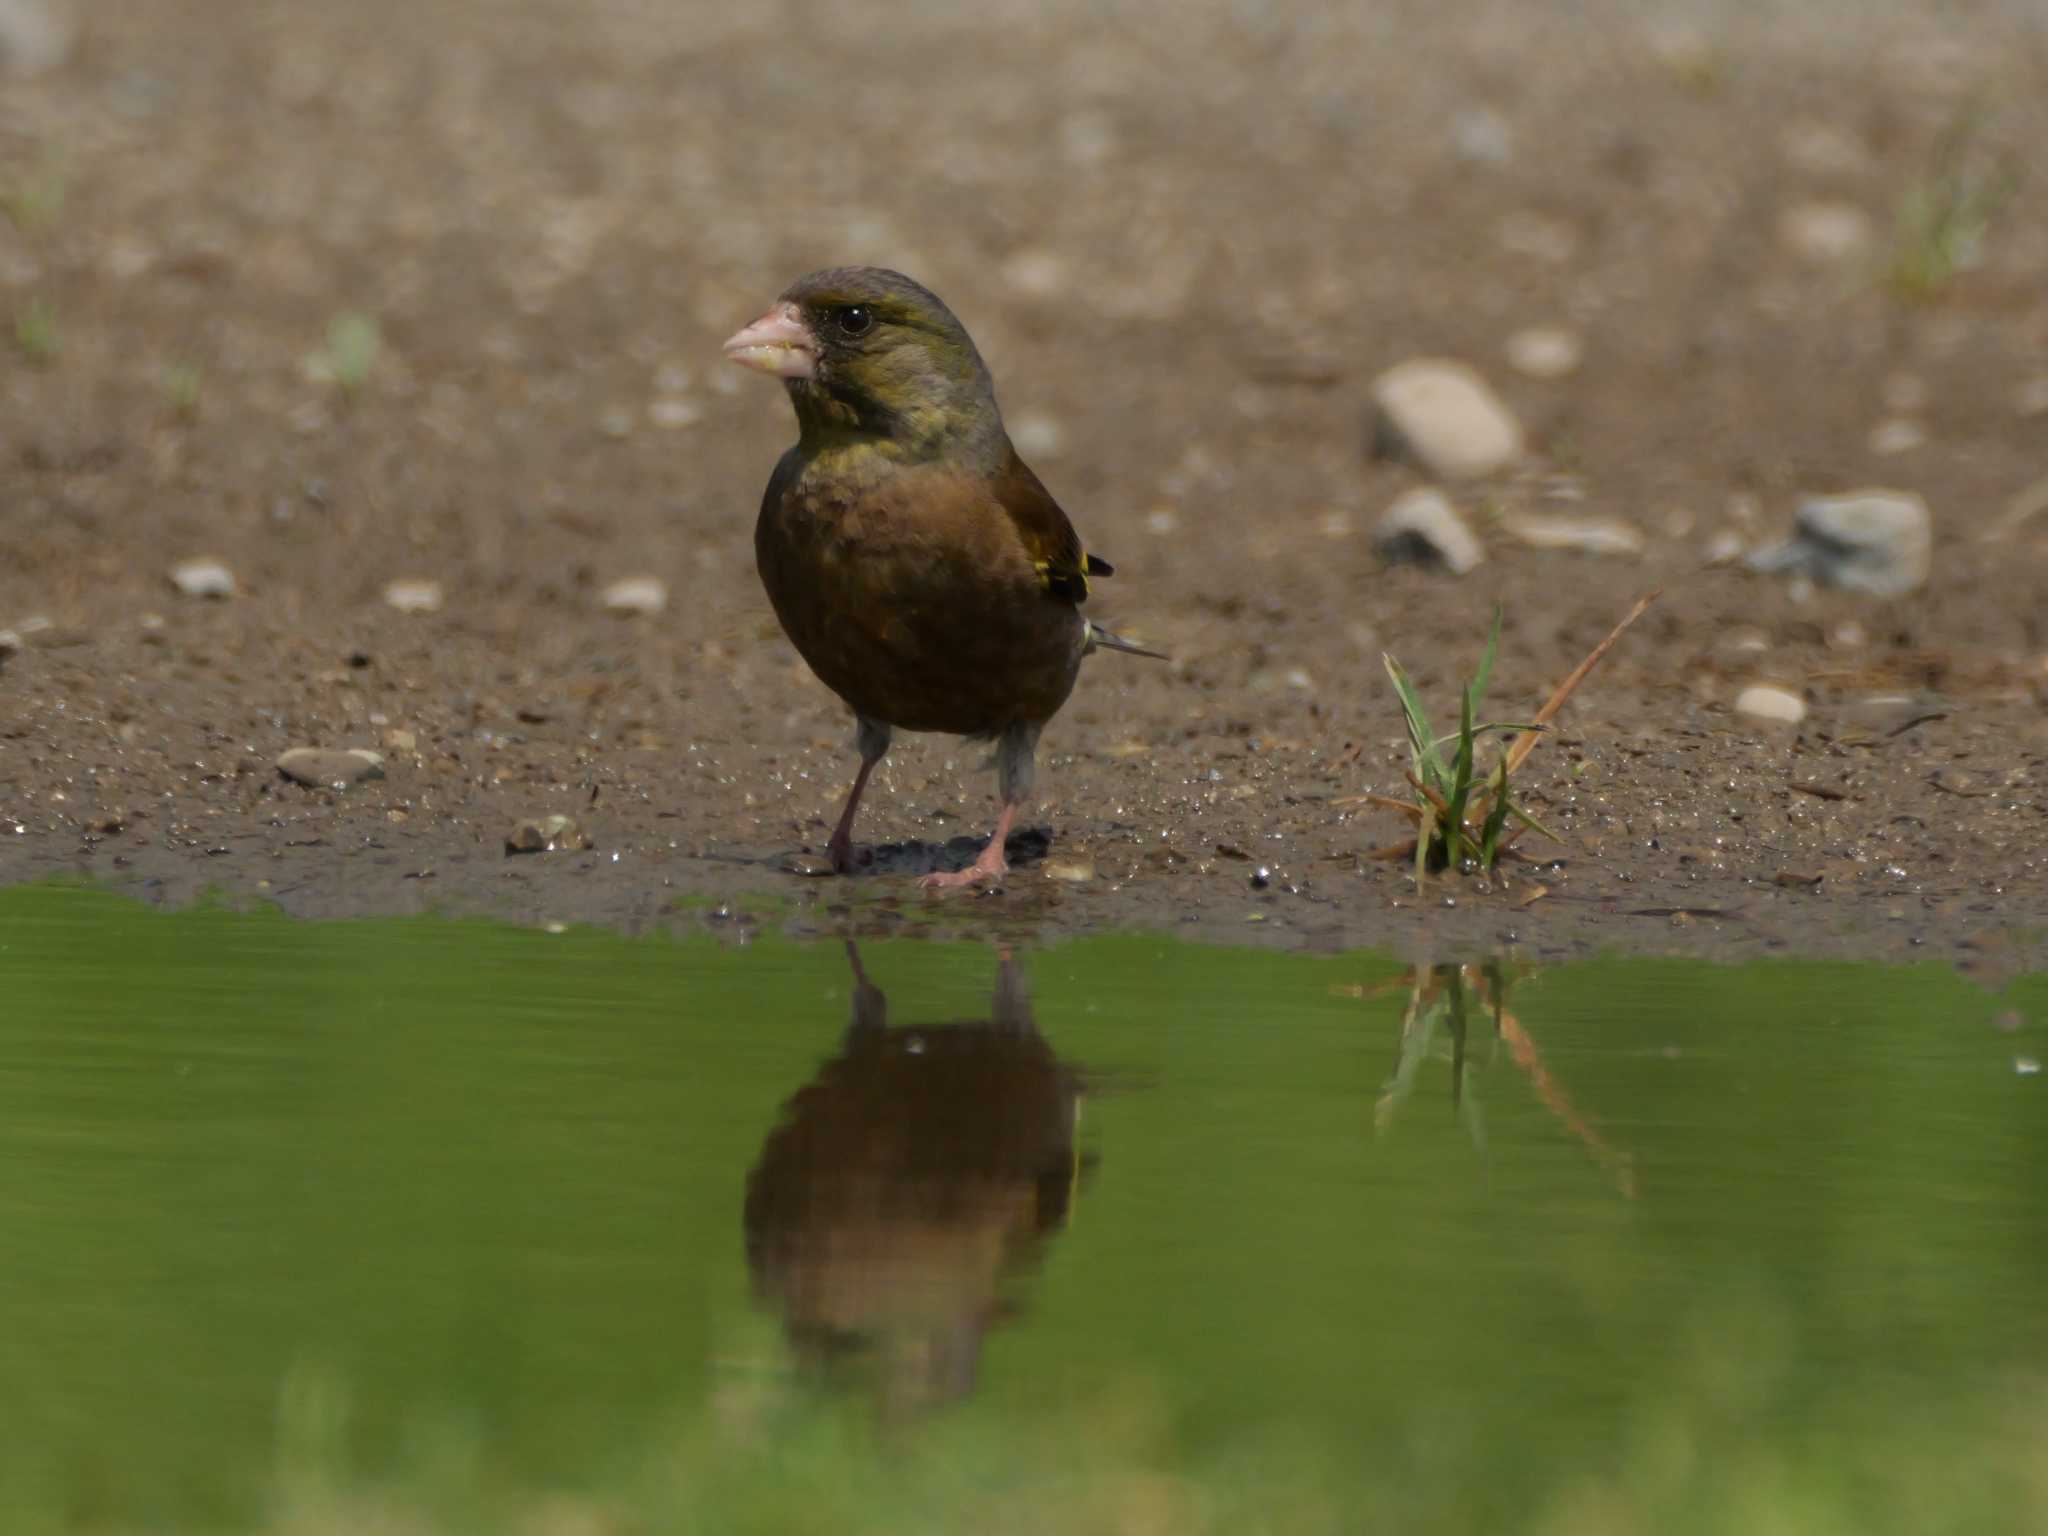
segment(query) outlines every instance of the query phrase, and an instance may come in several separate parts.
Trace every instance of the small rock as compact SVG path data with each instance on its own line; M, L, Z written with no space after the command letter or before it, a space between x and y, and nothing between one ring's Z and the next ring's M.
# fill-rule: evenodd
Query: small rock
M1381 517L1374 532L1374 545L1381 557L1391 563L1439 563L1456 575L1464 575L1484 561L1484 549L1443 492L1430 488L1415 488L1398 497Z
M196 559L178 563L169 573L170 581L180 593L189 597L219 600L234 596L237 589L233 573L217 559Z
M1013 254L1004 261L1001 270L1002 279L1012 290L1034 299L1044 300L1058 297L1069 285L1065 261L1051 251L1035 248L1026 248Z
M384 600L388 606L402 613L425 614L438 611L443 603L443 589L438 581L420 578L403 578L389 582L384 591Z
M1508 338L1504 349L1509 364L1518 372L1532 378L1549 379L1564 377L1576 371L1582 359L1583 347L1576 333L1562 327L1534 326L1517 331Z
M1924 500L1912 493L1875 489L1840 496L1814 498L1798 507L1792 537L1751 554L1747 563L1755 570L1792 572L1826 585L1884 596L1899 596L1925 584L1931 567L1931 519Z
M1645 546L1644 534L1632 525L1613 519L1589 519L1553 514L1519 513L1502 519L1501 528L1512 538L1528 547L1542 549L1562 549L1603 556L1632 556L1640 554Z
M361 782L384 777L381 754L361 748L341 750L301 747L288 750L276 760L275 767L283 777L305 786L343 789Z
M1786 208L1779 221L1779 234L1783 243L1798 258L1814 266L1834 266L1860 256L1870 245L1873 233L1870 217L1858 205L1837 201L1815 201Z
M54 70L66 61L75 39L75 26L64 0L0 0L0 78L28 79Z
M1248 876L1248 882L1253 890L1264 890L1270 886L1272 879L1272 872L1269 866L1260 865Z
M1066 431L1057 420L1044 414L1028 412L1014 419L1010 427L1011 440L1020 453L1030 458L1051 459L1058 457L1065 447Z
M1496 166L1507 165L1515 157L1512 127L1501 113L1487 105L1467 108L1457 113L1451 125L1451 143L1459 157L1469 162Z
M1795 888L1811 888L1819 886L1824 878L1821 874L1789 869L1781 869L1774 875L1774 883L1780 887Z
M609 612L622 615L649 615L661 612L665 608L668 596L665 584L658 578L650 576L636 576L622 579L607 586L601 594L601 605Z
M1046 878L1067 883L1085 883L1094 880L1096 871L1092 860L1078 859L1073 861L1057 862L1049 861L1042 867Z
M508 855L527 853L588 850L592 845L590 837L573 819L565 815L556 814L541 818L527 819L517 822L506 838L505 848Z
M681 396L657 396L648 403L647 414L650 424L662 430L677 430L694 425L702 419L702 407L689 398Z
M393 728L384 733L383 741L386 748L394 752L409 753L417 750L417 736L413 730L401 728Z
M1805 718L1807 708L1802 698L1786 689L1770 685L1756 684L1744 689L1736 698L1734 708L1737 713L1756 719L1787 724L1797 724Z
M1895 456L1921 447L1927 440L1927 430L1917 421L1904 418L1893 418L1880 422L1873 428L1868 441L1869 450L1877 456Z
M800 852L791 855L782 865L784 872L807 878L824 878L833 876L836 872L830 859L820 855Z
M1374 428L1374 450L1381 456L1409 456L1432 474L1446 479L1479 478L1509 466L1524 454L1522 426L1474 368L1448 359L1416 358L1399 364L1382 374L1371 389L1377 413Z
M0 629L0 658L4 658L21 650L23 643L22 638L18 632L12 629Z
M1735 529L1722 529L1715 533L1709 540L1704 553L1706 564L1711 565L1724 565L1734 562L1742 556L1745 544L1742 534Z

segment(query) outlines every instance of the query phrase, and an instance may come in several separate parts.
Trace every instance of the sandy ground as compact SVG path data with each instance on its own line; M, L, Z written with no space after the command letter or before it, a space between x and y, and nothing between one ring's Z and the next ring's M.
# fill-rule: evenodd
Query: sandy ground
M0 624L20 637L0 668L0 881L79 875L177 902L211 889L311 916L444 908L540 921L987 925L1043 934L1146 925L1245 942L1812 952L1941 956L1993 970L2048 961L2048 518L2016 504L2048 471L2048 213L2038 173L1995 202L1974 266L1914 297L1895 281L1901 204L1951 185L1940 146L1993 168L2048 140L2048 23L2027 4L1767 7L1281 6L716 7L622 1L423 5L164 0L92 14L63 69L0 87L0 301L12 314L0 371ZM716 344L802 270L857 259L908 269L948 298L990 358L1014 432L1116 578L1098 585L1097 617L1172 651L1171 666L1097 657L1046 738L1033 835L1001 895L921 897L908 875L965 856L995 809L978 748L903 738L868 801L875 866L843 881L785 872L822 842L851 766L847 721L779 635L751 569L757 496L793 427L777 390L720 364ZM1343 797L1399 789L1404 750L1380 655L1391 648L1447 716L1496 602L1506 611L1495 700L1523 714L1649 586L1665 591L1529 765L1527 801L1565 836L1553 862L1417 890L1404 868L1361 858L1400 828ZM1382 368L1419 353L1463 357L1488 374L1530 431L1530 467L1454 493L1490 556L1466 577L1381 563L1370 530L1416 471L1368 456L1368 387ZM1707 560L1714 541L1769 537L1805 495L1872 483L1924 495L1936 520L1932 583L1894 601L1819 590ZM1503 528L1531 508L1628 522L1645 544L1629 558L1523 548ZM386 776L341 793L281 781L274 759L298 745L378 749ZM1530 325L1566 327L1584 346L1576 372L1538 380L1509 366L1507 338ZM507 856L516 822L558 813L582 824L590 850ZM1731 711L1738 690L1761 679L1805 698L1803 724L1766 727ZM1838 250L1800 250L1785 226L1812 205L1850 211ZM233 597L181 596L166 573L205 556L233 571ZM606 586L639 575L666 584L661 613L607 613ZM435 612L396 612L387 585L438 582Z

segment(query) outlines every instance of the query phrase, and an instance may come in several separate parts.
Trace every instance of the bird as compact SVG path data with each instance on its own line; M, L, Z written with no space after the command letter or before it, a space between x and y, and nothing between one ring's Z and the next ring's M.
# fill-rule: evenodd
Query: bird
M1037 742L1074 687L1082 657L1101 649L1165 659L1081 615L1092 578L1112 575L1113 566L1088 551L1058 502L1019 455L1005 428L989 370L964 326L934 293L902 273L880 267L846 266L812 272L787 287L768 310L724 342L726 358L784 382L800 434L776 465L764 493L754 534L758 572L775 614L807 666L853 711L858 767L827 850L834 872L849 873L858 865L851 834L866 785L897 731L948 733L995 743L1000 809L993 834L968 869L925 874L919 884L938 888L999 883L1006 873L1005 842L1034 781Z

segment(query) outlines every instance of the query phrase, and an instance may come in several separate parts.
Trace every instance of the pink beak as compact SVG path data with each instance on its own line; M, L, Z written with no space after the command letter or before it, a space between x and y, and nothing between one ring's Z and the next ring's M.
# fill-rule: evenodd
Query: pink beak
M817 342L794 302L782 301L726 341L723 350L729 361L784 379L812 378L817 366Z

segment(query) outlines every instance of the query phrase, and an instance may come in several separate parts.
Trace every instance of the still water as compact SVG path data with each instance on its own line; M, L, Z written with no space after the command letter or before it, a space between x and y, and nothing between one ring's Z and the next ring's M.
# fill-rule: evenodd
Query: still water
M94 892L0 890L0 1532L1158 1532L2010 1532L2048 1530L2048 995L2048 976L1990 994L1944 970L1606 960L1537 973L1507 965L1406 972L1383 956L1290 957L1112 935L1004 957L990 945L554 934L454 921L297 924L269 914L155 913Z

